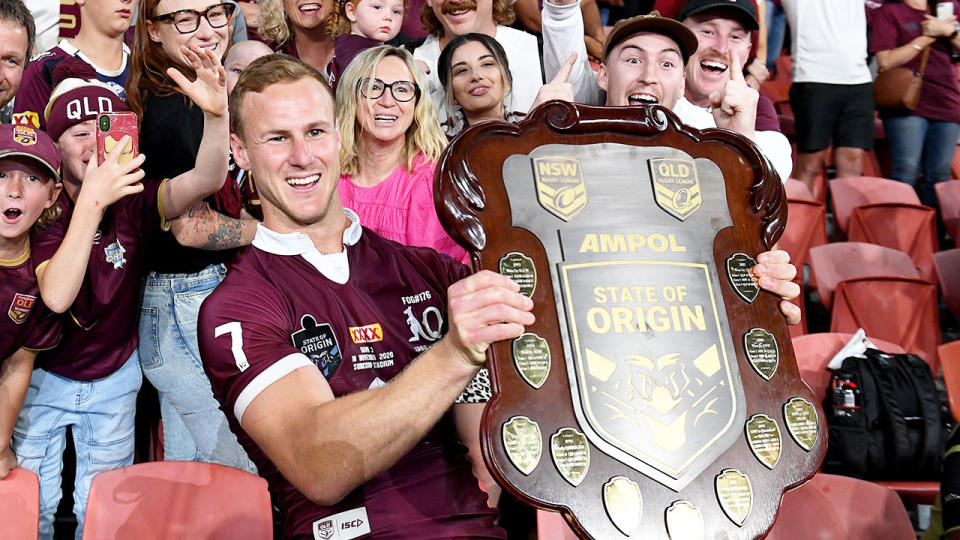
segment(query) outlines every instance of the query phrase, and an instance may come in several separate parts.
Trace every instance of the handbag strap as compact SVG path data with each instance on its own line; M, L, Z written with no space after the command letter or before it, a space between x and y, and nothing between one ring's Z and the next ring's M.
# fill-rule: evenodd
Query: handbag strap
M914 72L922 77L924 73L927 62L930 52L931 46L929 45L924 48L922 54L921 59L918 70Z

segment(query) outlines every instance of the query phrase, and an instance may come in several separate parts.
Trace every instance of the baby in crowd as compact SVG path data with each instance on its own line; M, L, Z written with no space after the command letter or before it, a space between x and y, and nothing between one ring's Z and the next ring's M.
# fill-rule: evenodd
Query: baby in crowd
M366 49L381 45L395 38L399 33L405 15L406 0L340 0L330 17L328 24L331 32L335 37L334 73L337 81L348 65L358 53Z

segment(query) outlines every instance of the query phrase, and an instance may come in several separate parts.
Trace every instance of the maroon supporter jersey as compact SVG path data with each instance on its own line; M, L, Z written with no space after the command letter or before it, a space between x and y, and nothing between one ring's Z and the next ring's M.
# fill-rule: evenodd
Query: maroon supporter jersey
M6 316L0 317L0 364L20 348L25 348L37 351L53 348L60 339L60 318L48 310L41 300L32 257L28 250L23 256L15 260L0 260L0 308L6 309Z
M201 356L216 396L238 438L269 483L286 514L284 532L288 538L350 539L371 532L371 537L412 539L473 537L478 538L504 538L470 468L448 413L406 456L329 508L316 505L294 488L239 425L244 410L260 391L293 370L306 366L322 370L336 397L386 384L446 332L446 287L468 274L468 268L430 249L406 247L382 238L355 223L345 234L349 278L343 285L331 280L312 263L319 255L308 238L302 234L280 235L260 227L254 244L230 265L225 281L202 303L198 331Z
M90 64L86 57L68 41L61 41L57 46L31 59L23 73L21 85L14 100L13 115L13 123L31 125L40 129L46 129L46 124L43 114L52 92L54 85L53 73L57 65L63 60L72 56ZM97 73L97 79L108 87L122 99L125 99L124 85L129 74L129 48L123 46L123 66L117 71L109 71L93 66Z
M77 380L95 380L108 376L121 367L138 345L138 305L147 236L160 229L162 210L158 204L158 197L163 181L144 180L144 190L138 194L122 198L108 208L98 226L83 282L63 324L63 337L59 346L38 356L38 365L62 376ZM62 212L56 221L45 227L35 227L31 238L36 264L41 267L55 254L65 236L74 205L64 189L57 200Z

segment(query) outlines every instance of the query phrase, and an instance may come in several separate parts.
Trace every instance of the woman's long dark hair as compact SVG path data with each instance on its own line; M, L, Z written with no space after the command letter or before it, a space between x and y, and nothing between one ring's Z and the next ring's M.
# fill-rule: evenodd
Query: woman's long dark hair
M493 38L487 35L478 33L469 33L455 38L448 43L441 53L437 63L438 77L446 92L448 104L453 105L452 92L452 55L461 46L470 42L480 42L490 52L497 64L503 80L504 89L512 89L513 83L508 60L503 47Z

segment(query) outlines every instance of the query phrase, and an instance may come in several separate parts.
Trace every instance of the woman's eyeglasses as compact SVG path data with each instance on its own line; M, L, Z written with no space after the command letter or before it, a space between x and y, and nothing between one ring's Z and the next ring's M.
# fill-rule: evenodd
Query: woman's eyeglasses
M415 82L409 81L399 80L389 84L377 78L363 78L358 80L357 87L362 95L366 98L371 99L379 99L388 87L394 99L399 102L407 102L412 100L420 95L420 88Z
M231 16L236 8L235 4L222 3L210 7L205 10L200 11L189 9L180 10L152 17L151 20L161 22L172 22L179 33L184 34L193 32L198 29L201 16L204 17L212 28L221 28L228 24Z

